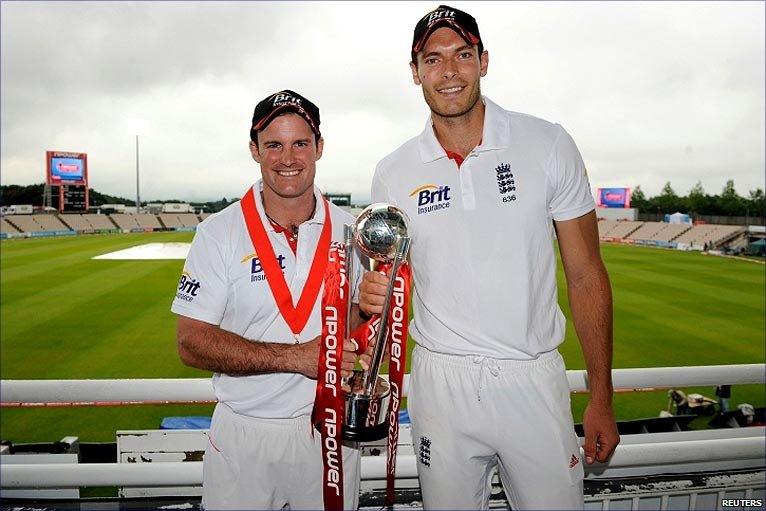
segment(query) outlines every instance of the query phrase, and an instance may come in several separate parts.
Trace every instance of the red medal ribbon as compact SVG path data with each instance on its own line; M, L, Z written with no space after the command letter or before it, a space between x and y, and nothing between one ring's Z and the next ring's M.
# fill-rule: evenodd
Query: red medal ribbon
M258 211L252 186L243 197L241 201L241 206L246 226L253 245L280 313L296 338L304 328L312 311L322 284L332 232L330 213L327 199L323 199L325 217L322 229L314 255L307 280L300 295L297 305L294 305L292 295L286 282L273 248Z
M345 251L342 244L333 242L328 253L328 262L324 275L324 291L322 299L322 340L320 349L316 395L312 417L312 425L321 432L323 471L323 501L325 510L343 510L344 505L343 490L343 472L342 431L345 409L345 400L341 387L341 363L343 356L343 345L345 332L346 314L350 288L346 272Z
M409 302L411 271L410 267L405 261L399 268L394 282L391 307L388 312L389 316L387 337L390 351L389 374L389 381L391 389L391 397L389 405L389 427L387 457L387 481L385 507L393 508L394 500L396 461L399 427L398 414L400 406L406 361L406 345L408 336Z

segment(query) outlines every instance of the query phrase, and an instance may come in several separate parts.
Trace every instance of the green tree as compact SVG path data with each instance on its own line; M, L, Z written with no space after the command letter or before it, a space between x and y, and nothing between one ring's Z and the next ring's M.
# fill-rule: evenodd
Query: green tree
M717 201L718 210L718 214L726 216L744 216L746 212L746 207L745 200L736 192L733 179L728 179Z
M683 202L675 192L672 187L670 182L667 182L664 186L660 194L652 199L653 206L658 209L658 212L662 213L671 214L679 210L684 209Z
M750 218L757 217L763 218L766 217L766 199L764 195L764 189L758 188L749 192L749 198L746 202L746 213Z
M649 207L649 203L643 191L639 184L631 191L631 207L636 208L640 212L647 212Z
M703 214L702 212L705 208L706 204L706 196L700 180L691 189L685 201L688 212L692 213Z

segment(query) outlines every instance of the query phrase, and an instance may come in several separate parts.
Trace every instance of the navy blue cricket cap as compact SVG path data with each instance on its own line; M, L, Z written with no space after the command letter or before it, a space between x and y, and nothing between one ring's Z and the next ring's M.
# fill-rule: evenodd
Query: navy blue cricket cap
M411 55L412 62L416 62L417 53L421 51L429 36L437 29L442 27L446 27L450 28L456 32L467 42L472 45L478 45L479 55L483 52L483 45L476 20L473 16L461 10L444 5L440 6L427 14L419 20L415 27L414 31Z
M251 140L256 141L256 137L257 131L264 129L275 117L283 113L289 112L293 112L304 118L318 139L322 136L319 129L320 121L320 115L318 107L308 99L293 91L289 90L284 90L279 92L272 94L258 103L254 110L250 133Z

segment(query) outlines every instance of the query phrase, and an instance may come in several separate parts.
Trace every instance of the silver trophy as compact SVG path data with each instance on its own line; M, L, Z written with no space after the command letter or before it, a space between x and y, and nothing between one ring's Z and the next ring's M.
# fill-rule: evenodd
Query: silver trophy
M349 276L353 275L354 247L373 262L391 263L387 290L369 370L355 370L347 383L343 437L348 440L364 442L378 440L386 436L388 431L388 408L390 396L390 386L387 380L379 376L380 367L385 353L388 317L396 275L402 262L406 259L410 244L408 233L408 219L405 213L397 207L383 203L374 203L364 209L357 219L354 225L345 225L346 262ZM350 337L350 321L346 321L346 338ZM351 300L348 300L347 318L350 318Z

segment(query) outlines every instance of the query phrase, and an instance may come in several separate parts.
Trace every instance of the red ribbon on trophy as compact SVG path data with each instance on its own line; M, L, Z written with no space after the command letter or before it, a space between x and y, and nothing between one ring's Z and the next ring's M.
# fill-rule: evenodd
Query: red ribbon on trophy
M385 507L393 507L394 498L396 462L399 427L398 413L400 408L406 362L406 346L408 335L409 301L411 277L410 265L405 262L400 265L394 284L391 305L388 312L389 317L386 337L388 345L386 349L390 355L389 368L389 381L391 388L391 398L389 402L389 428L387 442L386 480L387 478ZM357 353L363 354L369 344L375 340L380 320L379 315L374 315L371 319L361 325L350 336L358 345ZM390 264L381 264L377 270L386 273L390 270Z
M343 474L342 431L345 408L345 400L341 385L341 364L343 357L343 346L345 330L347 303L349 299L349 284L346 272L345 251L340 243L332 242L328 254L328 264L325 270L321 312L322 328L315 404L312 414L312 423L320 431L323 463L323 498L325 510L342 510L344 505L343 490Z
M408 317L410 284L411 276L410 267L406 262L399 267L394 284L391 307L388 312L389 316L387 341L390 353L389 372L389 380L391 388L391 399L389 405L389 425L387 459L387 481L385 506L391 508L394 502L395 476L399 425L398 414L401 400L406 360L406 347L408 332Z
M343 357L343 344L347 329L349 302L351 296L348 270L351 262L346 260L347 251L342 244L332 242L328 252L328 262L324 274L321 316L322 326L315 405L312 414L312 424L320 432L323 463L323 501L325 510L343 510L343 467L342 442L344 438L354 441L370 441L387 435L386 507L392 507L394 499L396 459L399 428L398 415L401 401L406 359L411 271L407 262L400 262L390 288L389 310L385 312L386 316L376 315L347 335L357 343L356 354L363 354L371 343L378 342L380 325L386 322L383 352L374 349L377 357L389 352L389 375L386 394L390 393L386 415L381 414L380 399L367 398L369 390L365 390L360 402L360 394L349 392L354 383L345 386L340 371ZM378 379L380 357L374 367L361 376ZM359 435L359 423L364 422L362 431L375 431L375 436ZM382 428L381 417L388 417L388 431ZM390 271L390 264L381 264L379 270L386 272ZM369 408L358 408L360 403L369 403ZM344 425L347 413L349 424ZM361 371L355 371L355 376L359 376Z

